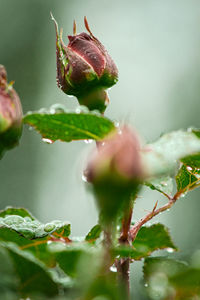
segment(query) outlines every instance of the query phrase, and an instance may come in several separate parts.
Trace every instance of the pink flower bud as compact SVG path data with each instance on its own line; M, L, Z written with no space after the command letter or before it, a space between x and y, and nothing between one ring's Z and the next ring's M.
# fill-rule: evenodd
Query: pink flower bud
M17 144L18 140L21 135L22 125L22 110L20 100L16 92L12 86L13 82L7 84L7 74L5 68L0 64L0 157L3 150L11 148Z
M88 33L84 33L76 34L76 25L74 22L74 29L73 36L68 36L69 42L67 46L64 43L62 39L62 30L58 33L58 26L52 15L56 28L56 42L57 64L57 85L67 94L76 96L82 105L87 105L91 109L101 109L102 103L106 106L107 96L105 92L101 92L115 84L117 82L118 74L117 68L115 64L104 47L96 37L95 38L90 29L86 18L84 19L86 30L87 28ZM98 96L96 96L94 91L98 91ZM100 104L99 101L99 95L101 95ZM86 99L89 94L90 100Z
M119 211L124 209L124 207L130 203L131 193L136 194L138 191L138 187L144 176L140 154L140 144L136 133L126 126L124 126L121 130L115 132L98 144L98 148L91 157L85 174L89 182L93 184L94 191L96 195L98 205L103 216L106 222L115 218Z
M88 172L88 177L89 181L96 181L106 173L108 172L117 174L125 179L130 180L140 179L142 176L142 165L140 155L140 145L138 137L129 127L125 126L123 128L107 137L107 138L98 144L98 149L94 153L89 163Z

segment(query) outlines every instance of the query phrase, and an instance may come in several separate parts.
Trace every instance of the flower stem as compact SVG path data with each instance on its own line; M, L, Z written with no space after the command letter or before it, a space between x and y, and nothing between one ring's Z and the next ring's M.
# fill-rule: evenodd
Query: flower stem
M130 258L120 258L116 263L116 265L118 273L118 279L119 283L123 286L125 290L125 294L127 295L127 299L130 299ZM129 234L132 216L133 208L133 200L130 205L128 210L126 210L124 217L122 221L122 231L119 239L119 243L122 245L130 245L131 241L130 242Z
M138 232L142 226L154 217L162 212L167 210L170 209L181 195L181 193L177 192L172 198L168 197L169 200L168 203L159 208L157 208L158 200L154 206L153 210L147 214L147 215L142 218L131 227L129 232L129 236L132 242L134 241L136 237Z

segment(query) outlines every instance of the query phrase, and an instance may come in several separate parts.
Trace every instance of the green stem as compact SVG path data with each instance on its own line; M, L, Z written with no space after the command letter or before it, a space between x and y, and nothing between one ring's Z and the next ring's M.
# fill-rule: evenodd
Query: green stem
M130 299L130 258L122 258L116 262L116 264L118 272L118 280L120 284L122 284L125 289L125 292L127 296L127 299ZM132 216L133 208L133 201L132 201L128 209L129 210L126 210L124 217L122 221L122 231L119 239L119 243L122 245L130 245L129 231L130 229Z

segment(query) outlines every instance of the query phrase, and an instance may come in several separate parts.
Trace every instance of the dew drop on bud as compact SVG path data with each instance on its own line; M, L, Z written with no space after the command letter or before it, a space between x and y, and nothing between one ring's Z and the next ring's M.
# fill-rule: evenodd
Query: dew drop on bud
M87 178L83 173L82 178L82 179L84 182L88 182Z
M42 138L42 141L48 144L53 144L55 142L50 139L46 138Z

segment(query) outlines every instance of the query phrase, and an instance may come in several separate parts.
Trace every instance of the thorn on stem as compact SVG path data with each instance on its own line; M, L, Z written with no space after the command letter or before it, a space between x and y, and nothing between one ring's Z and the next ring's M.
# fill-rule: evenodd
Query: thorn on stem
M158 204L158 200L157 200L152 211L152 213L154 213L156 209Z

